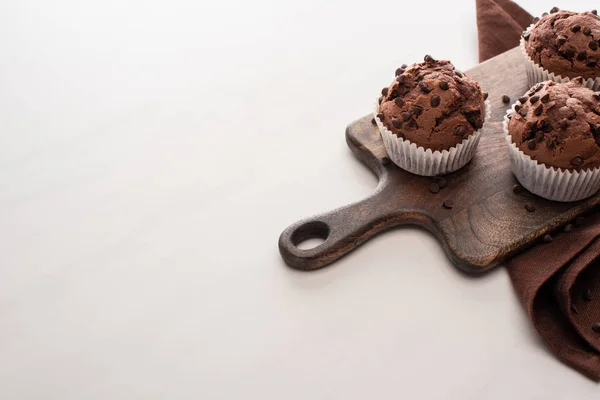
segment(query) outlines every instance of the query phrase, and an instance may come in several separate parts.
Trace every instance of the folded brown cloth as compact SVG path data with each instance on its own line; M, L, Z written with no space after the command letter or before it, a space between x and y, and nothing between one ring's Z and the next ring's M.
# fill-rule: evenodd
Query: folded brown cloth
M553 353L564 362L595 381L600 381L600 211L565 227L565 232L558 234L551 243L541 244L510 260L507 268L516 292L529 315L535 328ZM522 32L532 22L532 16L510 0L476 0L480 62L517 46Z

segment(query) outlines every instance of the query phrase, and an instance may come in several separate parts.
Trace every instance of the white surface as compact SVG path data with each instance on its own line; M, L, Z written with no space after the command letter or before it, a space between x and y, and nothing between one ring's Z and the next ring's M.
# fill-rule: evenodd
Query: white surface
M0 319L0 399L436 399L598 399L600 387L556 361L537 338L515 296L503 268L477 280L460 275L446 259L437 242L423 231L407 228L381 235L333 266L311 274L285 268L276 247L279 232L297 219L360 199L374 190L375 178L348 150L343 135L346 124L370 111L373 94L390 81L398 64L420 60L425 53L452 59L459 68L468 69L477 63L475 13L472 0L404 2L232 1L23 1L4 0L0 6ZM553 6L532 1L521 1L535 14ZM577 8L593 7L589 0Z

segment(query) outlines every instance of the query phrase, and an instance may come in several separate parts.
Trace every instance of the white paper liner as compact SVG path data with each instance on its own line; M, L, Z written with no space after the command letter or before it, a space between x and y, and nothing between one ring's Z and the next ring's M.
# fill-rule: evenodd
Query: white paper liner
M567 77L563 77L560 75L556 75L541 67L532 60L525 48L525 41L523 37L521 37L520 46L521 51L526 61L526 72L529 86L532 86L540 82L550 80L559 83L565 83L570 81L571 79ZM583 81L582 85L596 91L600 88L600 77L596 77L595 79L589 78ZM529 31L536 24L531 24L525 31Z
M403 169L416 175L429 176L434 176L447 174L455 171L463 167L473 158L482 133L490 119L491 109L489 100L485 100L485 105L484 126L465 139L460 143L448 150L438 151L433 151L430 149L425 149L406 139L399 138L390 131L380 120L377 116L379 109L378 101L375 102L375 107L373 115L381 134L389 158L398 166Z
M503 128L508 148L512 171L522 186L532 193L549 200L564 202L578 201L591 196L600 190L600 168L589 169L580 171L572 171L553 168L540 163L521 151L513 141L508 131L509 115L514 112L515 102L505 115L503 123Z

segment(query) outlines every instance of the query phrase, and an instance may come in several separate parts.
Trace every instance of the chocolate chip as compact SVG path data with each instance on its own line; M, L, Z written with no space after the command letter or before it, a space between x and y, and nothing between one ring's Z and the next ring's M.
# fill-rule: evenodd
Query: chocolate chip
M548 234L543 237L543 241L546 243L551 243L553 241L553 237L549 234Z
M397 98L399 95L399 94L398 90L394 89L394 91L393 89L390 95L390 98L393 99Z
M545 17L549 15L547 12L544 12L542 15L542 17Z
M585 34L583 35L590 36L592 32L590 27L585 27L582 32Z
M544 133L540 131L535 134L535 141L538 143L542 142L544 139Z
M372 124L375 125L377 124L375 118L372 118L371 121Z
M437 107L439 106L441 101L439 96L432 96L430 100L430 105L433 107Z
M407 79L408 79L406 75L399 75L396 79L400 84L405 83Z
M593 96L596 100L600 101L600 92L595 92Z
M443 188L447 186L447 180L443 177L435 177L433 181L438 184L440 188Z
M512 187L513 194L522 194L524 192L524 188L520 185L517 184Z
M566 233L570 233L573 229L573 225L571 224L567 224L564 229L563 231Z
M571 161L571 165L576 166L574 167L578 167L582 165L583 165L584 161L582 157L578 156L575 156Z
M405 71L404 69L400 67L401 68L396 69L395 74L395 76L398 76L404 73Z
M598 11L595 9L591 11L592 14L597 15L598 15Z
M526 117L527 115L527 110L525 108L521 108L518 112L522 117Z
M502 98L503 103L509 103L510 101L510 97L507 95L503 95Z
M521 104L525 104L527 102L528 98L528 96L523 96L518 99Z
M533 95L534 94L540 90L544 87L544 84L542 83L538 83L530 89L529 94L529 95Z
M406 122L410 120L412 117L412 113L408 112L402 112L401 114L402 120Z
M417 125L415 120L413 119L412 119L408 121L406 125L407 128L415 128Z
M511 113L507 115L507 117L510 121L511 120L513 115L511 114L513 113Z
M571 27L571 31L575 33L580 31L581 29L582 28L578 25L574 25Z
M551 94L547 93L546 94L542 96L540 100L541 100L541 102L545 104L546 103L550 100L550 95Z
M598 50L598 43L595 41L590 41L588 45L589 48L595 51Z
M563 128L563 130L568 128L569 124L568 120L565 118L559 122L559 125L562 130Z
M568 39L563 36L558 36L557 39L557 41L559 45L564 45L562 44L566 43L567 40Z
M530 102L531 104L535 104L539 99L539 96L537 95L530 97Z
M459 136L463 136L468 132L468 128L466 126L462 125L461 125L455 128L455 134Z
M453 201L449 199L447 199L443 201L443 207L447 209L452 209L454 205Z
M579 61L583 61L587 58L587 54L586 50L582 50L577 54L576 59Z
M514 110L518 113L522 108L522 106L518 104L517 103L514 107Z
M594 135L600 135L600 124L597 124L593 126L592 129Z
M534 109L534 115L537 116L541 115L543 111L543 106L541 103L539 106Z
M423 111L423 109L422 107L418 105L414 105L412 109L414 115L417 116L421 115Z
M388 157L383 157L381 161L383 165L389 165L391 161Z
M525 205L525 209L529 212L535 212L536 209L534 205L529 203L526 203Z
M527 144L528 148L531 150L535 150L537 146L537 144L535 140L529 140Z
M582 83L583 85L583 77L579 76L574 78L573 77L572 81L577 83L581 85Z
M571 312L573 312L575 314L579 314L579 312L575 305L573 304L571 304L570 308Z
M584 301L590 302L592 299L592 294L590 289L588 289L583 293L582 297Z
M535 24L540 21L540 18L539 17L535 17L534 19L533 17L532 24Z
M418 85L421 91L425 93L429 93L431 90L427 84L423 81L420 81Z
M576 49L570 46L565 49L564 54L567 58L573 58L576 54Z
M591 68L595 67L597 65L597 61L596 58L592 57L589 57L586 62L586 66L587 66Z
M396 106L401 107L404 105L404 101L399 97L397 97L394 101L396 105Z
M425 55L424 60L426 62L431 63L435 62L435 60L432 56L428 55Z
M449 89L449 87L448 82L443 81L439 83L439 85L440 89L444 90L444 91Z
M432 193L436 194L439 193L440 189L439 185L436 183L431 183L429 187L429 191Z
M559 8L557 7L553 7L550 11L551 14L555 13L559 11Z
M392 118L392 124L395 128L400 129L402 128L402 121L398 119L394 118Z
M405 139L405 134L402 132L398 132L394 134L399 138L404 139Z
M407 68L407 64L402 64L400 68L402 69L406 69Z
M463 73L457 70L455 71L455 75L456 75L460 78L464 77Z
M549 137L546 143L547 148L554 149L557 145L557 139L554 137Z
M575 221L575 226L577 227L581 227L583 226L585 221L584 217L580 216L581 217L577 217Z
M600 333L600 323L597 323L592 326L592 330L597 333Z
M388 90L388 87L384 87L381 91L382 96L387 96L388 92L389 88Z
M524 39L524 40L528 41L530 37L530 33L531 32L527 31L523 33L522 36Z
M377 116L377 118L381 119L380 120L380 121L384 121L385 117L383 113L378 113Z
M380 105L382 103L383 97L379 97L378 102Z
M483 96L484 101L487 100L487 99L489 95L489 93L485 92L484 91Z

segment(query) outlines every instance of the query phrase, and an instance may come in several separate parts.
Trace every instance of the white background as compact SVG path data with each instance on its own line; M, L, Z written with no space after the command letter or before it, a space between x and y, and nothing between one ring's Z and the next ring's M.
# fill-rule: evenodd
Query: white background
M336 264L309 274L286 268L278 254L277 239L282 230L295 220L358 200L375 189L375 176L356 160L345 144L344 127L369 112L374 95L392 80L396 66L421 60L425 53L452 60L458 68L467 70L478 62L474 1L210 1L90 1L2 0L0 7L0 399L485 399L599 399L600 387L557 361L541 343L522 310L504 268L477 279L458 274L432 236L415 228L398 229L375 238ZM529 11L538 15L555 4L520 0ZM593 9L595 1L580 1L575 10Z

